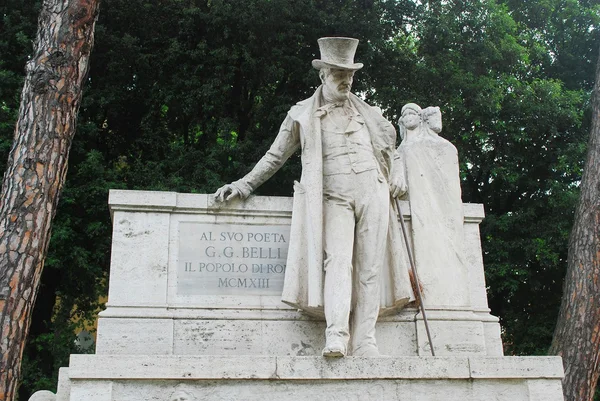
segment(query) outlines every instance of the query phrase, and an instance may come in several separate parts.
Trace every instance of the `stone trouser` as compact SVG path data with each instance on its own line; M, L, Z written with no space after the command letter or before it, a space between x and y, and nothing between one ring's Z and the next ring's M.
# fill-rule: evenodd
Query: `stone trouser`
M374 356L378 354L375 336L375 327L380 307L380 274L383 264L389 216L389 192L388 185L376 169L358 173L340 174L324 176L324 237L325 263L324 306L327 325L326 334L327 346L334 344L347 348L350 335L349 319L352 307L352 324L351 351L354 356Z

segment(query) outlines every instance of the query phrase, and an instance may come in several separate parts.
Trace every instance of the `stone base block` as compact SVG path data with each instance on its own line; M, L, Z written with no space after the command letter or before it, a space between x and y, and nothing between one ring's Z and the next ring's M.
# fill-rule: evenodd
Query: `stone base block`
M427 312L431 335L437 357L438 356L463 355L503 356L503 349L500 337L500 327L498 319L486 313L474 313L470 311L452 310L431 310ZM422 315L420 312L416 317L416 328L419 356L427 356L432 354Z
M276 356L319 356L324 345L325 321L312 319L294 310L192 310L151 308L110 308L103 312L99 320L96 353L112 355L130 354L141 355L226 355L230 356L249 355ZM437 356L465 355L502 356L499 325L496 318L488 314L476 314L470 311L453 311L431 310L428 314L434 344ZM377 324L376 333L377 341L381 355L398 357L430 355L429 344L421 316L415 308L408 308L396 315L382 318ZM150 348L146 344L154 344Z
M374 401L481 401L485 400L510 401L563 401L561 379L563 375L561 359L557 357L390 357L368 358L351 357L334 359L320 357L186 356L148 356L72 355L69 371L61 370L61 375L68 375L70 386L61 387L70 394L58 394L57 399L73 401L143 401L152 400L261 401L265 399L293 401L335 401L339 400Z

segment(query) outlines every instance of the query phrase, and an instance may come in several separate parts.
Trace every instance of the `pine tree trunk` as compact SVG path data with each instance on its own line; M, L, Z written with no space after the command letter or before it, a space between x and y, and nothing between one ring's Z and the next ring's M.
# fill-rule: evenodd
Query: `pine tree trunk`
M569 242L568 266L563 289L562 303L551 347L550 353L562 356L565 373L563 388L566 401L592 401L599 376L600 340L600 125L600 58L596 70L596 81L592 96L592 125L588 145L587 158L581 183L581 193Z
M76 120L92 47L99 0L44 0L38 23L38 31L32 59L27 63L25 80L13 145L4 176L0 197L0 401L14 401L20 373L21 358L28 332L29 324L50 237L51 225L65 178L70 147L75 132Z

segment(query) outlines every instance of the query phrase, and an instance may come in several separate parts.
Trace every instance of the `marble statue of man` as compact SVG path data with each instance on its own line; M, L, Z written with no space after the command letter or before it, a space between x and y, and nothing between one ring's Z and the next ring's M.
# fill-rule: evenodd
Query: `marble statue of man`
M396 311L413 299L405 253L397 218L391 199L402 194L406 187L401 174L395 174L393 166L396 137L396 130L381 114L379 109L370 106L350 92L355 72L364 66L353 61L358 39L333 37L319 39L321 58L311 63L318 70L322 84L311 97L298 103L290 109L271 147L246 177L220 188L215 194L217 202L239 197L243 199L275 173L296 150L301 150L302 176L299 182L295 182L292 222L282 301L311 314L324 316L327 324L324 357L346 356L347 350L356 356L378 356L378 350L375 338L375 326L378 316Z

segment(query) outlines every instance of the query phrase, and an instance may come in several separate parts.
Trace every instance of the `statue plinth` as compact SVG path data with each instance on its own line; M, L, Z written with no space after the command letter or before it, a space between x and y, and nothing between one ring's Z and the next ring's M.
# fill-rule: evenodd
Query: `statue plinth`
M334 359L319 356L324 344L325 322L283 304L280 299L292 206L291 197L255 197L226 204L214 204L211 195L111 190L109 201L113 220L113 240L108 305L99 318L96 355L72 355L69 368L62 368L57 400L68 401L170 400L177 391L191 400L257 400L265 398L294 400L387 400L407 398L413 400L484 400L492 395L499 400L562 400L562 365L558 357L503 357L498 319L490 315L487 305L478 225L484 217L482 205L463 204L466 281L459 283L424 283L425 304L437 356L431 357L420 313L412 304L397 314L380 318L377 324L377 342L382 356L373 358L353 357ZM468 293L469 304L436 297L436 304L427 304L429 294L438 293L435 286L459 285ZM410 207L403 203L404 218L410 227Z

